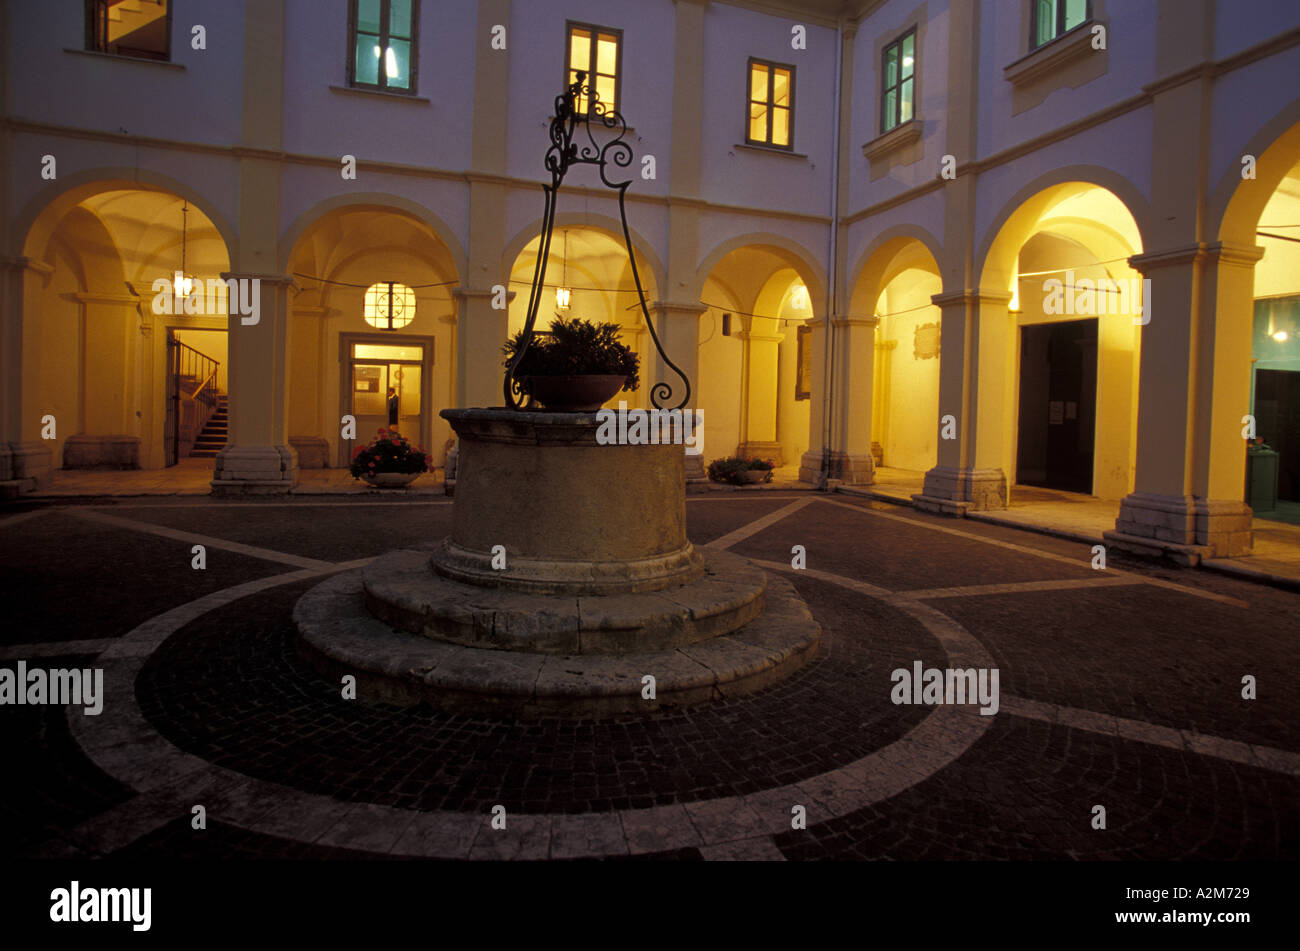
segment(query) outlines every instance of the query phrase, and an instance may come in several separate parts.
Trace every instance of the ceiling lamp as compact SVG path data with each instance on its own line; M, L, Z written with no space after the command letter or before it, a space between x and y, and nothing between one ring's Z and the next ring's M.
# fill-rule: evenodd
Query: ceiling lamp
M571 292L567 285L567 230L562 234L563 244L562 273L562 279L561 286L557 287L556 292L556 305L558 309L567 310L570 306L571 296Z

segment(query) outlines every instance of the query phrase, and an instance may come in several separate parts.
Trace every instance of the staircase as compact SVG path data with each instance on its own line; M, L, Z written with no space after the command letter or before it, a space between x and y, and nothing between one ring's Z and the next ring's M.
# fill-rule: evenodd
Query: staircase
M226 445L228 437L228 395L218 395L216 408L197 437L194 445L189 454L190 457L215 457Z

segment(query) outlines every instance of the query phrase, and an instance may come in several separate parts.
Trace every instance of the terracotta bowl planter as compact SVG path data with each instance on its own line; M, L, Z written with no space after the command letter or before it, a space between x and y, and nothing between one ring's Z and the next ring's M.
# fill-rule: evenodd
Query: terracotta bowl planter
M528 382L533 399L547 410L555 412L594 412L621 390L627 377L620 374L589 375L549 376L529 376Z
M421 473L378 472L378 473L362 475L362 479L371 486L382 488L404 488L418 478Z

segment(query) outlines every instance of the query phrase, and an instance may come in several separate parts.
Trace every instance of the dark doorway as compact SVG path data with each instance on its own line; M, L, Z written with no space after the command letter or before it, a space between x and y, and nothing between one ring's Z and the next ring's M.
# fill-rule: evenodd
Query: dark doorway
M1096 319L1024 326L1021 331L1021 343L1017 483L1022 484L1092 494L1094 442L1096 419L1097 323Z
M1256 370L1254 411L1257 435L1272 449L1278 453L1277 466L1277 499L1287 501L1300 501L1300 371L1274 370Z

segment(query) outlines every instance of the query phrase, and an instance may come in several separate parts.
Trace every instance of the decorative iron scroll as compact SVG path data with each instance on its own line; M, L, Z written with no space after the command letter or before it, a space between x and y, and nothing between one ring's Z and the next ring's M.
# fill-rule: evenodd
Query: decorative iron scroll
M649 314L632 244L626 215L625 194L633 179L614 181L609 178L613 167L625 169L632 165L634 152L624 139L628 127L622 115L602 102L594 89L585 83L586 72L576 71L576 78L555 101L555 115L549 126L550 143L543 162L551 174L551 184L543 185L545 204L542 232L528 304L523 342L507 369L504 382L506 406L517 409L524 405L522 389L516 371L531 343L541 299L555 217L557 191L571 166L583 164L598 166L601 181L608 187L617 190L623 234L641 310L655 347L663 362L681 378L684 393L674 409L683 409L690 397L690 383L683 371L666 355ZM651 404L662 410L673 395L674 388L662 380L651 388ZM598 143L592 129L592 122L617 134L602 145ZM587 99L588 110L585 115L577 113L575 102L579 97Z

